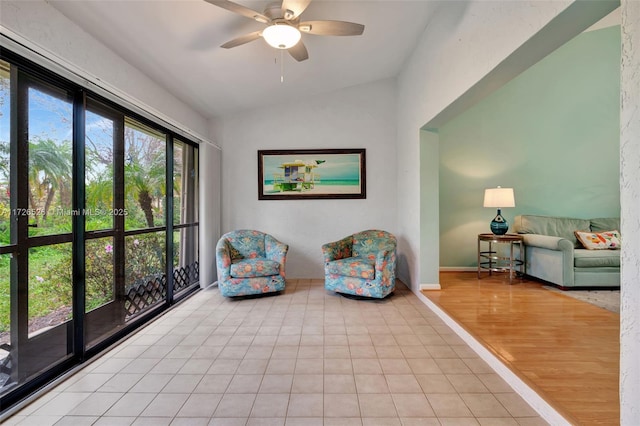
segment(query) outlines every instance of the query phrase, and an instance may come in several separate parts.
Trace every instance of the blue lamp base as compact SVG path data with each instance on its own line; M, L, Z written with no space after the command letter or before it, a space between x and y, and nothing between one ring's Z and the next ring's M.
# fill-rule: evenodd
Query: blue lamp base
M503 235L507 233L509 226L508 222L502 217L501 213L501 209L497 209L497 213L496 217L492 220L490 224L490 228L493 234L498 235Z

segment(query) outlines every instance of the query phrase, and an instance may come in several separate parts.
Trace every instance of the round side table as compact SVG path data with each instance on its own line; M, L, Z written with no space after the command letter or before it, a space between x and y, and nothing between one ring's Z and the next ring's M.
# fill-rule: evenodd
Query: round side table
M478 277L480 280L482 271L488 271L490 276L494 272L509 272L509 282L511 285L514 275L522 276L526 273L525 258L525 247L522 236L518 234L511 234L497 235L490 233L478 234L477 251L478 256L477 271ZM499 254L493 244L509 244L508 256ZM482 243L488 244L487 250L483 250ZM516 251L515 249L516 244L518 246Z

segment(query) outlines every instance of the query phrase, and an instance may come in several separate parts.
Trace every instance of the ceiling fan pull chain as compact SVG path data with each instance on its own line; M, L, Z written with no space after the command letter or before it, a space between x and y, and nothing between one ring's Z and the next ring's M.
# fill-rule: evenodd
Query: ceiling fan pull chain
M280 60L281 70L281 85L284 81L284 59L283 61L284 53L284 49L281 49L280 52L280 56L281 56Z

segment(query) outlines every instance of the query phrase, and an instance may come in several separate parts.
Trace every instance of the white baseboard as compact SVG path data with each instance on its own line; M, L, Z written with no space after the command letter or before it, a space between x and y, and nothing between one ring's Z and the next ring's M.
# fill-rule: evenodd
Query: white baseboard
M419 286L420 291L437 290L441 290L441 287L439 283L434 283L436 284L420 284L420 288Z
M465 267L459 266L461 267L441 267L438 269L442 272L475 272L477 271L477 267Z
M202 290L207 290L216 287L218 287L218 281L214 281L214 282L207 285L201 287Z

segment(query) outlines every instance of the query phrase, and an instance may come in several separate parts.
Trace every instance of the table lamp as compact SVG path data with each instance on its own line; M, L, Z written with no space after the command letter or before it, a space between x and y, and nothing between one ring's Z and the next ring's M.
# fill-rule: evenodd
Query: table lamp
M484 198L484 207L492 207L497 208L497 214L490 224L490 228L493 234L498 235L502 235L506 234L509 227L508 223L501 214L501 208L510 207L515 207L515 201L513 188L503 188L499 186L496 188L485 189Z

